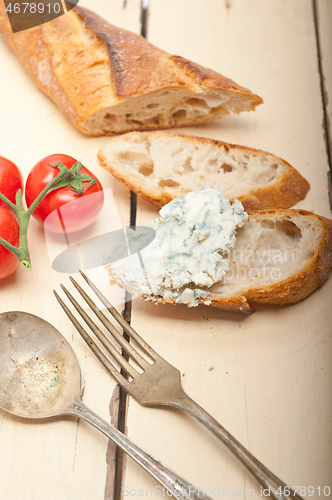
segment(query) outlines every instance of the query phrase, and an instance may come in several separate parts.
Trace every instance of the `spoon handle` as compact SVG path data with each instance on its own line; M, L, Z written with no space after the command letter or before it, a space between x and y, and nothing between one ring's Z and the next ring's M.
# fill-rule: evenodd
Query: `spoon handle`
M93 412L80 400L76 399L71 405L66 413L72 415L82 418L91 424L111 439L148 472L161 484L178 499L189 500L197 500L200 498L199 489L190 484L165 466L134 443L117 429L107 423ZM204 500L211 500L205 494Z

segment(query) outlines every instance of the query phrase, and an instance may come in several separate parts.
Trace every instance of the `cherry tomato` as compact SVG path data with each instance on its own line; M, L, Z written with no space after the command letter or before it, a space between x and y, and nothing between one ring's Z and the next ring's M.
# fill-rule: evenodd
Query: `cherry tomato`
M17 247L19 246L19 226L16 218L12 211L7 209L3 207L0 207L0 236L7 241L13 245ZM11 275L16 270L19 265L19 259L10 251L0 244L0 279L3 279Z
M63 187L49 193L43 198L34 211L32 216L48 230L57 233L65 232L70 233L82 230L95 221L103 205L104 199L104 195L101 184L97 179L89 170L82 166L81 175L89 175L95 179L93 186L88 189L89 182L83 182L84 190L81 195L74 192L68 187ZM48 183L58 175L59 169L48 164L62 163L69 169L78 161L67 155L59 154L55 154L46 157L39 161L32 169L27 179L25 189L25 197L28 208Z
M14 163L0 155L0 192L6 196L11 202L15 203L15 197L16 193L19 189L23 190L23 178L21 173L18 168ZM7 207L7 205L0 199L0 206Z

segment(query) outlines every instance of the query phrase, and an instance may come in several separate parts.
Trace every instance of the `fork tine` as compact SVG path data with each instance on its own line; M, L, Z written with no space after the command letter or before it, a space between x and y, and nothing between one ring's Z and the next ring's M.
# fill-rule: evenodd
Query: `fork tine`
M119 332L115 327L99 309L96 305L92 300L80 286L73 277L68 277L77 290L93 311L99 319L116 340L123 348L138 364L143 369L147 367L148 363L134 348Z
M101 342L108 351L113 358L115 358L122 368L124 368L128 374L135 378L138 374L137 370L131 365L128 362L106 338L97 326L85 312L66 288L61 284L60 286L68 298L85 322ZM81 331L78 332L81 333Z
M152 358L152 360L157 360L155 359L161 357L154 351L150 345L145 342L142 338L126 321L116 309L100 291L88 277L84 272L80 270L81 275L88 284L104 305L107 309L121 326L126 333L142 348L144 352Z
M124 377L108 359L87 333L82 326L71 312L67 306L55 290L53 292L58 302L68 317L89 347L106 369L110 372L120 385L122 385L125 389L129 390L129 386L130 382Z

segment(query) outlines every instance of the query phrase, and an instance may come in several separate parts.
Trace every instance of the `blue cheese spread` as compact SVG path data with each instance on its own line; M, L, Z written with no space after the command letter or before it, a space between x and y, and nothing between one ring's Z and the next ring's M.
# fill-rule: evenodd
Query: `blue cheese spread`
M143 295L145 299L158 301L169 300L194 306L198 304L198 299L205 299L208 304L208 288L223 278L229 266L228 255L235 243L237 229L243 226L248 218L240 201L236 199L230 204L227 198L217 189L204 188L197 191L191 192L182 197L174 199L160 210L160 218L153 221L149 227L156 231L156 236L150 244L140 252L140 256L136 254L111 264L110 268L112 275L124 285L131 292L139 295Z

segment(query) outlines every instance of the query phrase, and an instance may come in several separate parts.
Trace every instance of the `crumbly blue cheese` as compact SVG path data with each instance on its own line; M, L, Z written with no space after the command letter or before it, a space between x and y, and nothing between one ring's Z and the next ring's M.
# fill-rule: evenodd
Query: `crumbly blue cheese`
M218 189L204 188L198 191L190 192L182 197L174 199L160 210L160 218L153 221L150 227L156 231L156 238L141 252L142 262L136 255L111 264L112 273L130 290L151 300L169 299L179 303L185 303L191 306L197 305L199 299L208 297L208 288L223 278L229 266L228 255L234 245L236 236L236 230L244 225L248 218L240 201L235 199L231 205L227 199Z

